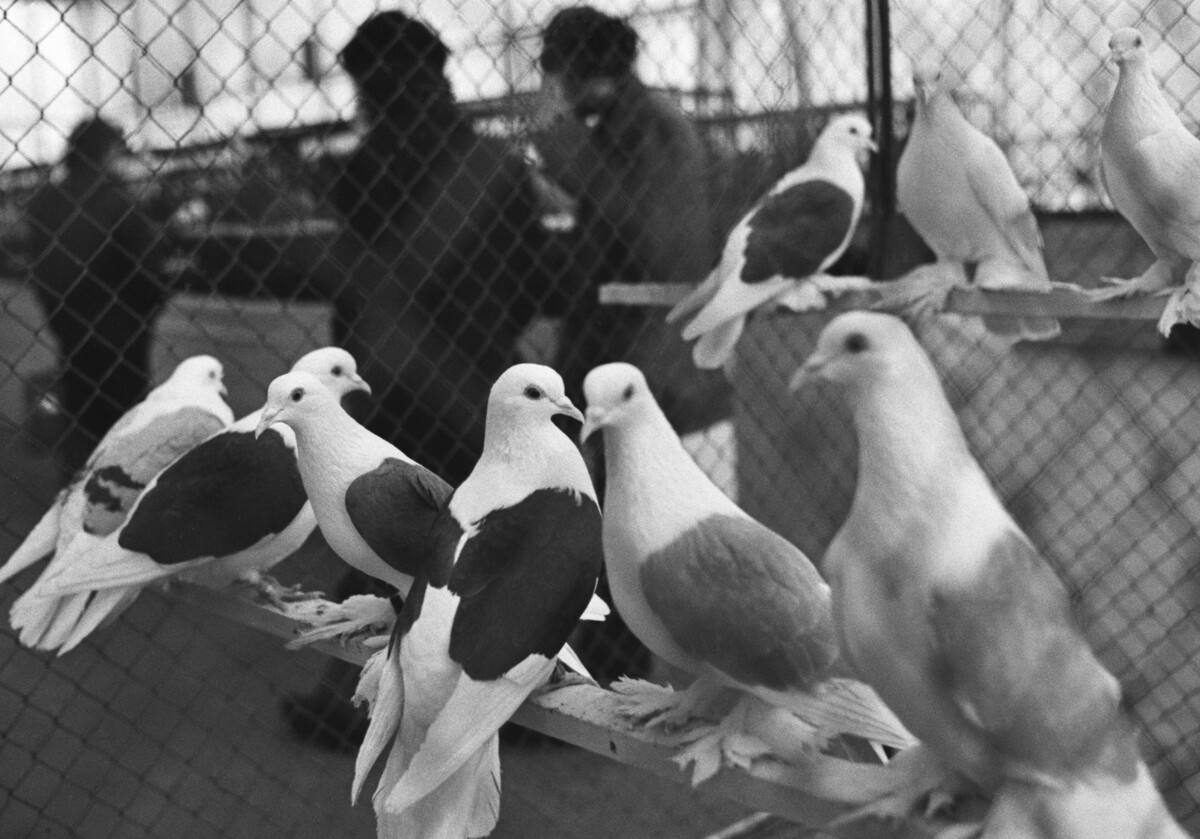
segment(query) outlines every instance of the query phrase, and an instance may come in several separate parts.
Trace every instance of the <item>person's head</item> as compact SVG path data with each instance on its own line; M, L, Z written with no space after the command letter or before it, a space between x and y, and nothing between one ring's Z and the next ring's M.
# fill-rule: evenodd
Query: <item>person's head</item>
M98 116L86 118L77 124L68 136L64 164L69 172L97 172L105 170L129 152L123 131L114 124Z
M576 6L563 9L554 14L543 30L543 48L538 62L544 74L541 120L570 112L582 119L606 110L607 105L617 94L619 82L633 77L638 47L638 33L623 19L611 16L587 6Z
M440 94L448 93L449 87L444 72L449 50L434 31L422 22L411 18L401 12L392 10L378 13L362 24L343 48L339 57L344 68L357 84L360 94L368 105L378 110L387 110L397 106L416 107Z

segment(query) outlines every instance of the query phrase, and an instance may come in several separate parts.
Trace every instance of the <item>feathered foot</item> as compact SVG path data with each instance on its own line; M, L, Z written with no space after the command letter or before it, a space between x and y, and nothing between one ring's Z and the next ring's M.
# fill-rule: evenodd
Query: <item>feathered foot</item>
M678 730L692 721L712 713L714 701L726 690L702 677L685 690L677 691L670 687L655 684L644 680L623 677L612 685L612 689L621 696L621 714L638 724L666 731Z
M872 285L871 281L864 277L833 276L826 274L818 274L794 284L775 298L776 305L794 312L817 311L826 309L829 298L835 298L849 292L870 289Z
M250 589L256 602L270 606L281 613L288 614L290 604L323 598L323 592L310 592L303 590L299 583L286 587L269 575L256 571L240 577L234 582L235 586L245 586Z
M1200 327L1200 263L1193 263L1186 276L1185 285L1181 288L1176 288L1171 292L1157 325L1159 332L1165 337L1170 337L1172 327L1180 324Z
M1138 295L1165 295L1178 285L1177 271L1174 266L1162 260L1157 260L1140 276L1130 279L1102 277L1101 282L1105 283L1107 287L1084 290L1087 297L1095 302L1124 299Z
M772 755L771 745L746 731L743 703L739 704L716 725L702 725L688 732L686 739L691 742L671 759L682 769L692 768L691 784L696 786L715 775L723 765L735 766L748 770L754 761Z
M887 770L896 781L886 794L836 819L830 826L843 825L863 818L874 818L896 823L912 818L932 818L947 809L957 799L969 791L967 783L938 759L934 753L925 746L919 744L903 750L890 761ZM982 826L979 822L948 827L946 836L969 836L977 834Z
M311 599L286 605L284 610L289 617L311 626L286 645L290 649L296 649L321 640L337 638L344 643L353 637L363 634L371 637L390 633L396 617L395 607L389 599L373 595L354 595L339 603L321 599Z
M876 310L897 311L913 320L920 320L945 309L949 295L953 289L968 284L965 268L961 263L937 262L917 267L904 279L891 282L873 284L880 292L880 300L871 307Z

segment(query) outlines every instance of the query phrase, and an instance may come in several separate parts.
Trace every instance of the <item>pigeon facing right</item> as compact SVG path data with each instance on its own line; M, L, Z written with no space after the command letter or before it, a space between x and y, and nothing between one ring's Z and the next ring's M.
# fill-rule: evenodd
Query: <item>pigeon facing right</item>
M1144 39L1137 30L1128 28L1115 31L1110 40L1111 59L1119 66L1119 78L1101 132L1101 164L1105 187L1117 210L1127 219L1152 250L1157 260L1140 276L1128 281L1109 280L1114 287L1091 291L1092 299L1105 300L1140 294L1170 294L1157 328L1166 337L1176 323L1200 324L1200 195L1200 141L1188 131L1154 79Z
M1044 291L1052 288L1042 253L1042 239L1030 203L999 146L967 121L947 90L940 67L922 66L915 71L916 115L897 169L897 199L900 210L937 256L937 265L905 284L918 286L919 291L890 295L896 304L941 309L950 290L959 281L948 271L975 265L974 284L981 288L1025 288ZM1060 332L1059 324L1053 319L1024 317L1015 319L984 317L984 324L994 334L1019 339L1035 340L1052 338Z

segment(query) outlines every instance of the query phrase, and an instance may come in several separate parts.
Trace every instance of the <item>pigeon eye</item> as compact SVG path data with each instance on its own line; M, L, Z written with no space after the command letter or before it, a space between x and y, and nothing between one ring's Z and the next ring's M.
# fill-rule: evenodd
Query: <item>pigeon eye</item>
M856 332L850 334L845 341L845 347L848 352L853 353L859 353L867 349L868 343L866 337L861 333Z
M303 397L305 392L303 388L298 387L294 388L290 394L291 401L295 402L299 402Z
M1143 41L1140 35L1134 38L1134 47L1138 47L1142 46Z
M540 389L535 386L531 385L524 388L524 396L532 400L539 400L543 395Z
M343 368L339 365L333 367L332 373L335 377L339 377L343 375Z
M634 394L634 386L630 383L624 390L622 396L623 396L623 400L628 401L633 398Z

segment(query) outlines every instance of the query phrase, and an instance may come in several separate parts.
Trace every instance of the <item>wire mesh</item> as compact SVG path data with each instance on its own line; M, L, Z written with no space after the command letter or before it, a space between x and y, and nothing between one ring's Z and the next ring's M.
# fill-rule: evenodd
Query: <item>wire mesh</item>
M706 273L726 232L776 178L800 162L830 113L866 106L867 3L740 3L700 0L597 4L610 14L546 34L560 3L424 0L403 10L431 28L387 32L356 57L343 51L378 7L373 0L145 0L59 4L19 0L0 13L0 359L0 557L13 551L109 424L184 357L206 351L221 358L236 416L260 407L267 383L308 349L336 342L351 349L376 393L364 421L452 482L463 479L480 450L487 386L516 359L554 363L575 393L589 366L617 357L639 362L697 460L752 513L819 559L849 506L855 455L843 409L825 392L787 398L784 384L820 329L821 317L754 317L731 376L698 373L659 310L597 305L601 282L695 283ZM370 805L349 806L348 789L364 713L349 703L356 671L219 620L152 588L68 655L26 649L5 626L0 648L0 836L368 836L374 828ZM1145 324L1074 325L1056 343L1003 350L967 319L945 316L922 330L976 453L1019 521L1067 582L1089 639L1123 686L1144 734L1144 751L1176 816L1200 830L1200 646L1193 606L1197 598L1195 360L1186 343L1157 344ZM957 97L968 117L1000 142L1039 213L1051 276L1085 285L1145 268L1150 251L1110 207L1097 174L1099 126L1116 75L1103 61L1111 28L1137 24L1152 40L1155 71L1189 126L1195 123L1199 27L1186 3L1102 4L1085 0L889 3L898 140L903 139L914 62L940 60L960 81ZM515 730L504 737L504 801L497 836L701 836L748 815L743 808ZM576 648L601 678L664 672L615 619L578 633ZM866 273L878 248L897 254L890 275L925 257L919 240L879 221L885 211L876 195L837 273ZM345 570L318 536L275 569L281 580L344 596L373 587ZM99 112L130 152L113 157L113 177L91 176L75 128ZM38 577L31 568L0 590L3 613Z

